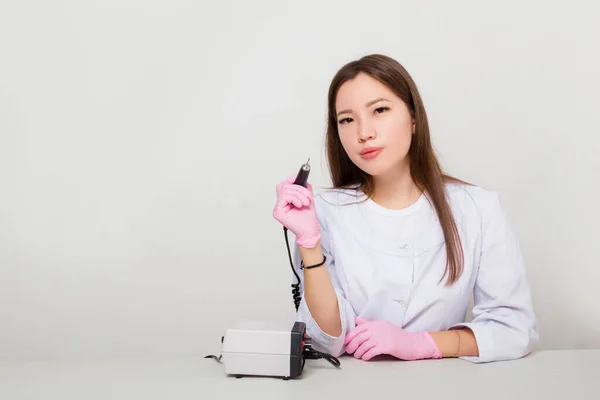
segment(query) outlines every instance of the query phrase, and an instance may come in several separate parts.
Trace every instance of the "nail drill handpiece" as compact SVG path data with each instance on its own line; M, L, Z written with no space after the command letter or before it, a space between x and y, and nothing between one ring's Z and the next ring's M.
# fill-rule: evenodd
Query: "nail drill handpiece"
M297 184L301 186L306 187L308 178L311 168L310 163L309 165L310 158L309 158L306 163L302 165L300 169L294 182L294 184Z

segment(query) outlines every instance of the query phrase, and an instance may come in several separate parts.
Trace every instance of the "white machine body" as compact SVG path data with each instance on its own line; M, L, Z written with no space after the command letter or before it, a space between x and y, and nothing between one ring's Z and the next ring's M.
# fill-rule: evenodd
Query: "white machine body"
M238 376L264 376L281 377L285 379L298 377L302 372L304 364L304 350L306 346L310 347L310 340L306 335L304 322L294 322L293 329L269 326L257 323L249 323L227 330L224 336L221 357L227 374Z

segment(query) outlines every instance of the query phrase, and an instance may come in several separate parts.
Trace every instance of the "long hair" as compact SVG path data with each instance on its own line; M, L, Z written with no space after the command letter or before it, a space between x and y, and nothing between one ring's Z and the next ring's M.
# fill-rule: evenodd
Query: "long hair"
M412 179L415 183L429 198L438 216L445 239L447 259L445 272L442 279L448 274L447 286L453 284L463 272L463 251L458 230L449 204L446 198L445 182L464 182L443 173L431 144L429 125L424 105L415 83L405 68L395 60L385 55L373 54L351 62L343 66L332 79L328 94L328 115L326 135L326 151L334 189L356 186L369 197L373 195L373 178L356 166L350 159L343 148L339 137L335 106L337 94L342 84L355 77L362 72L381 82L392 90L407 106L415 122L415 130L408 154Z

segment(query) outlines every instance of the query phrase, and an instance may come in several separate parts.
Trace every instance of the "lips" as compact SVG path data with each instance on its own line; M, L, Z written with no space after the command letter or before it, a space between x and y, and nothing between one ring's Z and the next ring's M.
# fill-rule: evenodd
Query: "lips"
M382 150L382 148L378 147L370 147L363 149L360 153L360 155L364 158L373 158L377 156Z
M369 147L364 149L363 149L360 154L363 155L367 154L368 153L380 150L382 149L379 147Z

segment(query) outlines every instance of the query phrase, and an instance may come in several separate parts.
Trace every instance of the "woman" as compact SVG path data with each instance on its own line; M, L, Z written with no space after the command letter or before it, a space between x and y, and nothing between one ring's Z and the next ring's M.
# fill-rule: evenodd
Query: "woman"
M303 274L298 319L306 323L314 348L336 356L346 353L366 361L382 353L406 360L458 357L475 362L485 362L514 359L527 355L538 338L530 291L518 242L504 214L497 193L462 182L443 173L433 151L426 112L417 88L409 74L397 61L383 55L370 55L343 66L331 83L328 98L327 154L334 187L314 197L310 184L305 187L293 184L294 176L277 185L277 202L272 215L296 236L295 268ZM465 322L470 301L473 296L472 322Z

